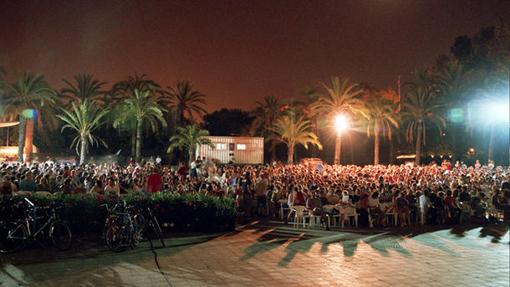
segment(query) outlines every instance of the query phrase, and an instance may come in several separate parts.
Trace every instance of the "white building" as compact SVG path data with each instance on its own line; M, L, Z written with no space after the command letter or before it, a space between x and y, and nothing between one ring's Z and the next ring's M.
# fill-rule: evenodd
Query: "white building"
M208 136L207 138L211 140L215 147L213 148L203 145L197 147L197 157L202 158L204 157L210 160L216 160L222 163L249 164L263 164L264 160L264 137L243 137L221 136Z

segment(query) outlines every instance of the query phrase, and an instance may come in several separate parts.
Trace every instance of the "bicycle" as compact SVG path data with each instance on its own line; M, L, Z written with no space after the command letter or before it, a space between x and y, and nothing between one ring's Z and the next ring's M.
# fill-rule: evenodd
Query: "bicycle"
M139 204L134 204L128 208L132 211L132 215L134 227L135 240L137 244L142 239L144 234L148 236L150 232L147 227L154 233L159 240L162 245L162 247L166 247L165 243L163 239L163 235L162 230L158 221L152 210L149 206L142 206Z
M119 252L128 248L132 248L136 246L135 233L135 226L132 217L126 209L126 203L122 201L123 205L119 205L119 203L115 204L113 208L109 208L107 204L101 205L106 207L108 214L105 223L104 233L106 245L107 245L109 249L115 252Z
M0 253L11 253L22 249L30 243L35 241L43 245L47 240L51 240L53 246L60 250L66 250L71 247L72 239L72 234L67 224L62 221L57 214L57 210L63 209L63 205L53 204L47 207L38 207L26 197L22 202L17 204L18 208L23 202L28 204L23 213L23 219L4 222L0 225ZM42 215L37 215L41 209L45 213ZM43 219L44 223L40 224Z

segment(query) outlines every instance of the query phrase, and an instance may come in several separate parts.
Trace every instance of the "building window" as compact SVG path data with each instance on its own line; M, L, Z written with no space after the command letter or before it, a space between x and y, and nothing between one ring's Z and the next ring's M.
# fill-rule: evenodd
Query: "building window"
M227 145L224 143L215 143L214 145L216 150L225 150L227 149Z
M239 150L246 150L246 144L237 144L236 149Z

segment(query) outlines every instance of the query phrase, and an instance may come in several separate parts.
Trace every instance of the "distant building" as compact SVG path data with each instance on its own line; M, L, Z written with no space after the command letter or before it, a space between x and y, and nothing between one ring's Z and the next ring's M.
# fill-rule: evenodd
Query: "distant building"
M0 162L7 162L11 161L14 162L18 161L18 146L16 145L11 145L9 130L9 128L19 125L19 121L3 122L0 121L0 128L7 128L7 135L5 139L5 145L0 145ZM35 154L39 151L37 149L33 143L31 138L29 142L27 139L28 135L33 136L33 131L25 130L25 144L23 156L26 160L27 156L27 151L30 150L30 154ZM29 143L33 144L32 145L30 149L27 149ZM19 142L16 140L16 144ZM33 123L32 126L33 128Z
M263 164L264 160L264 137L244 137L222 136L207 136L215 146L214 148L205 145L197 146L197 157L209 159L210 160L216 160L222 163L249 164Z

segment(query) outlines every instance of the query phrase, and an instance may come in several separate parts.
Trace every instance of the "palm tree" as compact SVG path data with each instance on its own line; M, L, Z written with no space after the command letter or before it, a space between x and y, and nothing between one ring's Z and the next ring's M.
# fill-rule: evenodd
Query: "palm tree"
M277 141L274 140L274 135L271 128L276 120L281 114L281 109L282 105L281 100L273 95L264 97L263 101L257 102L257 106L252 113L254 119L252 123L251 132L253 134L260 135L264 137L266 141L270 143L271 147L271 160L273 163L276 159L276 147Z
M471 75L458 60L450 60L443 65L438 71L435 77L435 81L439 90L440 95L448 99L448 102L454 103L462 99L463 94L466 89L466 79Z
M193 89L191 82L187 81L178 81L175 87L169 87L170 91L170 108L174 111L177 118L176 121L177 125L183 126L186 120L187 119L193 122L194 114L200 116L206 113L206 111L204 107L205 103L205 95L196 90Z
M151 90L139 90L135 88L128 98L124 99L117 107L116 118L113 124L115 128L123 126L134 130L135 156L136 161L140 160L141 156L142 136L144 125L148 125L154 133L157 129L160 123L165 128L167 124L163 116L164 110L159 103Z
M294 158L294 150L296 145L303 145L307 150L309 144L317 146L321 151L322 146L316 134L310 131L311 126L309 121L302 116L301 116L296 119L295 113L291 113L280 117L275 121L273 128L274 133L279 136L279 140L287 145L288 151L288 164L293 164Z
M140 75L136 74L133 76L128 76L128 78L113 85L112 89L109 93L117 100L121 100L126 97L128 97L127 93L132 93L135 89L141 91L150 90L159 101L165 101L168 94L158 83L151 79L145 74Z
M207 130L200 129L196 124L193 124L182 127L176 127L176 134L170 138L170 144L167 150L167 153L172 153L176 149L188 150L189 160L190 164L196 157L196 150L197 146L204 145L214 148L214 146L210 139L208 139L209 133Z
M63 80L67 86L61 90L60 94L70 102L77 100L82 102L88 99L96 102L97 103L104 104L104 100L100 97L106 93L101 88L107 83L97 80L95 80L92 75L88 74L78 74L74 76L74 83L65 79Z
M0 96L3 97L3 94L6 82L5 81L5 77L6 73L5 69L1 66L0 67Z
M24 73L23 76L14 83L7 86L6 97L4 103L6 113L12 121L17 116L20 122L19 127L18 155L19 161L23 161L23 155L26 154L25 161L30 161L32 152L34 121L35 117L40 126L43 122L51 128L56 125L56 119L54 116L53 108L56 103L56 94L49 86L42 75L29 73Z
M5 79L6 72L4 68L1 65L0 68L0 103L2 108L0 108L0 116L3 117L5 116L5 112L3 107L6 96L7 83Z
M478 85L473 79L474 73L468 70L457 60L448 59L445 63L440 66L437 71L436 81L436 85L438 89L439 96L444 100L447 105L452 107L445 118L448 124L448 137L444 139L451 143L453 150L454 161L466 151L469 142L467 136L464 115L468 113L463 112L463 106L471 99L467 91Z
M126 79L115 84L113 86L110 92L104 94L105 100L108 95L112 98L108 102L112 103L111 105L116 107L115 110L119 112L119 108L124 100L133 96L135 90L142 91L150 91L151 95L159 105L161 107L167 106L169 102L168 93L158 83L151 79L145 74L140 75L136 74L134 76L130 76ZM136 129L137 122L135 117L124 117L123 115L122 126L132 132L131 139L131 155L134 157L136 153L136 149L137 127ZM115 117L111 121L115 123L116 119ZM116 117L116 112L111 114ZM118 127L119 125L114 126Z
M374 135L374 165L379 165L380 149L380 136L387 137L391 142L392 136L392 127L397 128L399 127L397 114L395 113L397 106L391 101L386 99L379 93L375 98L368 102L367 106L370 116L367 127L367 136L370 137L372 132Z
M336 116L344 114L350 115L359 114L368 119L368 115L364 103L360 97L361 97L364 93L359 84L351 82L349 79L345 78L341 79L338 77L333 77L329 86L323 82L324 93L321 95L313 106L317 113L324 115L328 122L333 122ZM334 164L340 164L341 152L341 134L337 133L336 138Z
M414 81L405 83L404 86L419 87L417 86L424 87L422 86L432 87L436 88L436 87L438 83L438 75L434 72L432 68L424 68L422 69L416 69L414 73Z
M0 117L1 119L5 119L5 113L3 105L4 104L4 100L6 96L6 88L7 84L5 79L6 71L1 65L0 67ZM7 127L6 130L7 133L6 138L6 145L9 145L9 127Z
M79 161L80 165L84 163L90 145L102 143L106 147L106 143L101 139L93 135L94 131L104 123L103 120L109 112L108 109L99 108L96 103L92 102L87 99L85 99L76 105L76 102L72 102L70 110L62 109L62 114L56 116L65 123L61 130L62 131L68 128L76 132L78 135L74 138L71 146L75 146L77 154L81 157Z
M415 141L415 164L419 166L421 158L421 147L426 144L426 128L428 124L432 124L438 127L440 134L445 124L445 119L439 114L443 106L438 101L435 89L429 86L421 86L415 85L413 89L410 89L403 103L401 113L402 117L407 124L406 127L406 138L409 143Z

